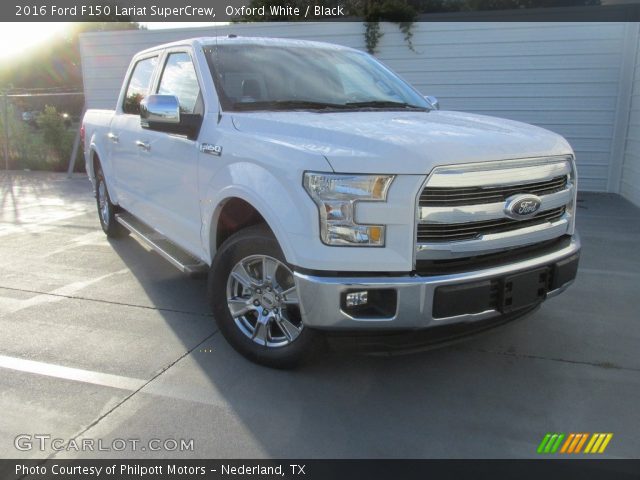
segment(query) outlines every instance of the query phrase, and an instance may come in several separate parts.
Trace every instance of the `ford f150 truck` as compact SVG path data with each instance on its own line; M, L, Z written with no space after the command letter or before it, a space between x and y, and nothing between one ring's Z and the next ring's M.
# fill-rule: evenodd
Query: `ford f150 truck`
M577 181L573 150L562 136L531 125L482 115L440 110L434 97L425 97L369 54L342 46L304 41L230 36L192 39L147 49L133 57L114 111L88 110L82 126L87 171L94 186L101 227L110 238L131 233L183 271L191 273L207 272L210 304L220 331L235 349L253 361L275 367L293 366L323 343L326 333L369 336L380 341L403 338L407 346L469 333L521 317L566 288L576 277L580 246L575 224Z

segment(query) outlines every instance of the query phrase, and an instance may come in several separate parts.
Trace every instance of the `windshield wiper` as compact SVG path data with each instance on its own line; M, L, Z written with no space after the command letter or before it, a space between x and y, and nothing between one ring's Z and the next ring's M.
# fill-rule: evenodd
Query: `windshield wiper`
M271 101L261 101L237 102L233 104L233 109L239 111L266 110L304 110L325 111L348 110L372 108L387 109L404 109L422 111L428 111L428 108L400 102L376 100L357 102L351 102L343 104L330 103L326 102L319 102L307 100L273 100Z
M238 102L234 103L233 108L236 110L307 110L333 110L349 108L349 106L344 104L335 104L331 103L302 100L280 100L276 101L264 101Z
M423 111L427 111L429 108L409 104L404 102L400 102L381 100L370 100L372 101L351 102L344 104L349 107L364 108L394 108L409 109Z

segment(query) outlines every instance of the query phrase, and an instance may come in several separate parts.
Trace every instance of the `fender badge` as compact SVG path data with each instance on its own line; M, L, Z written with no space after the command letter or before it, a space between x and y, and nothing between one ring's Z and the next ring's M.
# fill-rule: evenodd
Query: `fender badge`
M200 147L200 152L216 156L221 156L222 152L222 147L218 145L214 145L206 143L202 143Z

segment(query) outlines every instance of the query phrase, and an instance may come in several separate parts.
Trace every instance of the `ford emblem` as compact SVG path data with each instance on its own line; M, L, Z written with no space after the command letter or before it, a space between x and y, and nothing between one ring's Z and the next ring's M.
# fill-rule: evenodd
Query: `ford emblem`
M538 196L530 194L524 194L520 195L517 195L507 198L504 211L507 216L514 219L521 219L533 216L541 208L541 200Z

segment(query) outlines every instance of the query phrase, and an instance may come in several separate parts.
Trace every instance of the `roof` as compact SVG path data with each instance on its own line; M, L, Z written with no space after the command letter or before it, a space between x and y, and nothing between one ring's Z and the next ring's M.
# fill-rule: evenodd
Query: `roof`
M352 48L330 43L304 40L262 37L247 37L231 35L226 36L208 37L201 37L191 38L155 46L144 50L138 53L138 55L147 53L163 49L180 46L203 47L222 44L234 44L257 45L280 47L309 47L340 50L353 50Z

